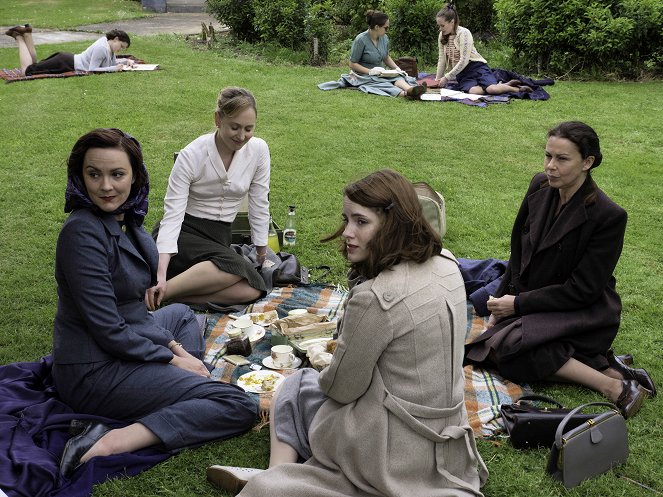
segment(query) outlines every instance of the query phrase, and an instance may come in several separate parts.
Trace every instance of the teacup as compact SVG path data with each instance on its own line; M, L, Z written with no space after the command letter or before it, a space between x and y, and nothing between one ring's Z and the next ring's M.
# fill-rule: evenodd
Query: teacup
M279 368L286 368L291 367L295 360L295 358L292 347L288 345L276 345L271 348L271 356L274 367Z
M232 327L241 330L243 334L250 338L255 334L254 323L250 318L246 317L236 319L232 324Z

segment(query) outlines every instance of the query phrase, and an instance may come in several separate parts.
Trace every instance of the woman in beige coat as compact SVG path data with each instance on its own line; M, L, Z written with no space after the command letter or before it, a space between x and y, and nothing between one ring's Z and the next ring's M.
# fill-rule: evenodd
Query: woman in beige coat
M344 188L343 225L325 240L342 239L342 253L350 263L352 287L339 328L338 344L329 367L319 373L307 368L286 379L273 402L270 470L214 466L208 469L209 481L244 496L330 497L351 496L480 496L487 472L475 446L464 403L463 350L466 326L466 304L464 286L457 264L450 252L441 249L440 239L425 219L412 184L395 171L382 170Z

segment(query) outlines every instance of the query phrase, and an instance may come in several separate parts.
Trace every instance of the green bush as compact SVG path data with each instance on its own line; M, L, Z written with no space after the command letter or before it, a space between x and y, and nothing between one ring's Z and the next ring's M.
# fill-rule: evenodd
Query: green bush
M309 45L310 61L312 65L320 65L328 61L329 53L334 40L333 36L334 28L334 24L332 16L333 4L332 0L325 0L324 2L310 6L304 20L305 39L310 40Z
M346 34L353 38L358 34L367 29L367 25L365 15L368 10L385 11L383 0L338 0L333 2L333 9L332 14L338 26L347 27Z
M465 0L455 5L460 19L461 25L467 28L472 32L474 39L486 40L493 37L495 30L493 24L494 17L493 0Z
M505 41L511 45L522 69L555 74L569 73L573 71L594 73L598 71L624 77L638 78L644 71L662 73L661 57L663 50L663 3L659 0L605 0L601 2L581 0L569 0L562 2L550 0L495 0L495 5L499 30Z
M437 60L438 55L437 42L439 30L435 20L437 12L441 9L439 0L386 0L386 11L390 19L390 27L389 36L393 50L398 52L402 55L416 56L420 62L431 63Z
M207 0L207 11L216 18L219 23L230 28L233 36L237 39L243 41L254 42L259 39L258 34L254 28L254 13L252 0Z
M303 47L307 41L305 37L304 21L308 8L308 2L304 0L253 0L254 18L254 27L263 41L274 42L282 46L294 49Z

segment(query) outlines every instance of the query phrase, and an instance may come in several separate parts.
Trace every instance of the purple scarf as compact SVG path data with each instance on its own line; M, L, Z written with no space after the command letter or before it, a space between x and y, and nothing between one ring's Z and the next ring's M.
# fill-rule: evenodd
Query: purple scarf
M110 214L116 214L129 213L134 219L137 225L141 225L148 211L149 177L144 162L141 166L146 179L144 184L137 192L132 192L126 202L119 208ZM64 211L67 213L77 209L86 208L97 212L101 211L91 200L84 184L80 177L74 175L68 174L67 186L65 193L65 202ZM125 133L125 135L134 141L140 146L135 139Z

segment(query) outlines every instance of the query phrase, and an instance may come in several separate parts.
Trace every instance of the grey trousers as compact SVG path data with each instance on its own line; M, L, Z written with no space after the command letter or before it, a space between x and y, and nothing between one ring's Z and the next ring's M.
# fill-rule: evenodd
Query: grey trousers
M63 401L77 412L143 424L159 438L166 449L170 450L199 445L208 441L228 438L245 432L255 424L258 406L240 387L202 377L166 363L147 362L146 363L118 360L88 364L57 365L58 393ZM155 311L154 316L158 324L170 330L188 352L201 360L204 355L204 338L194 314L186 305L174 304Z

